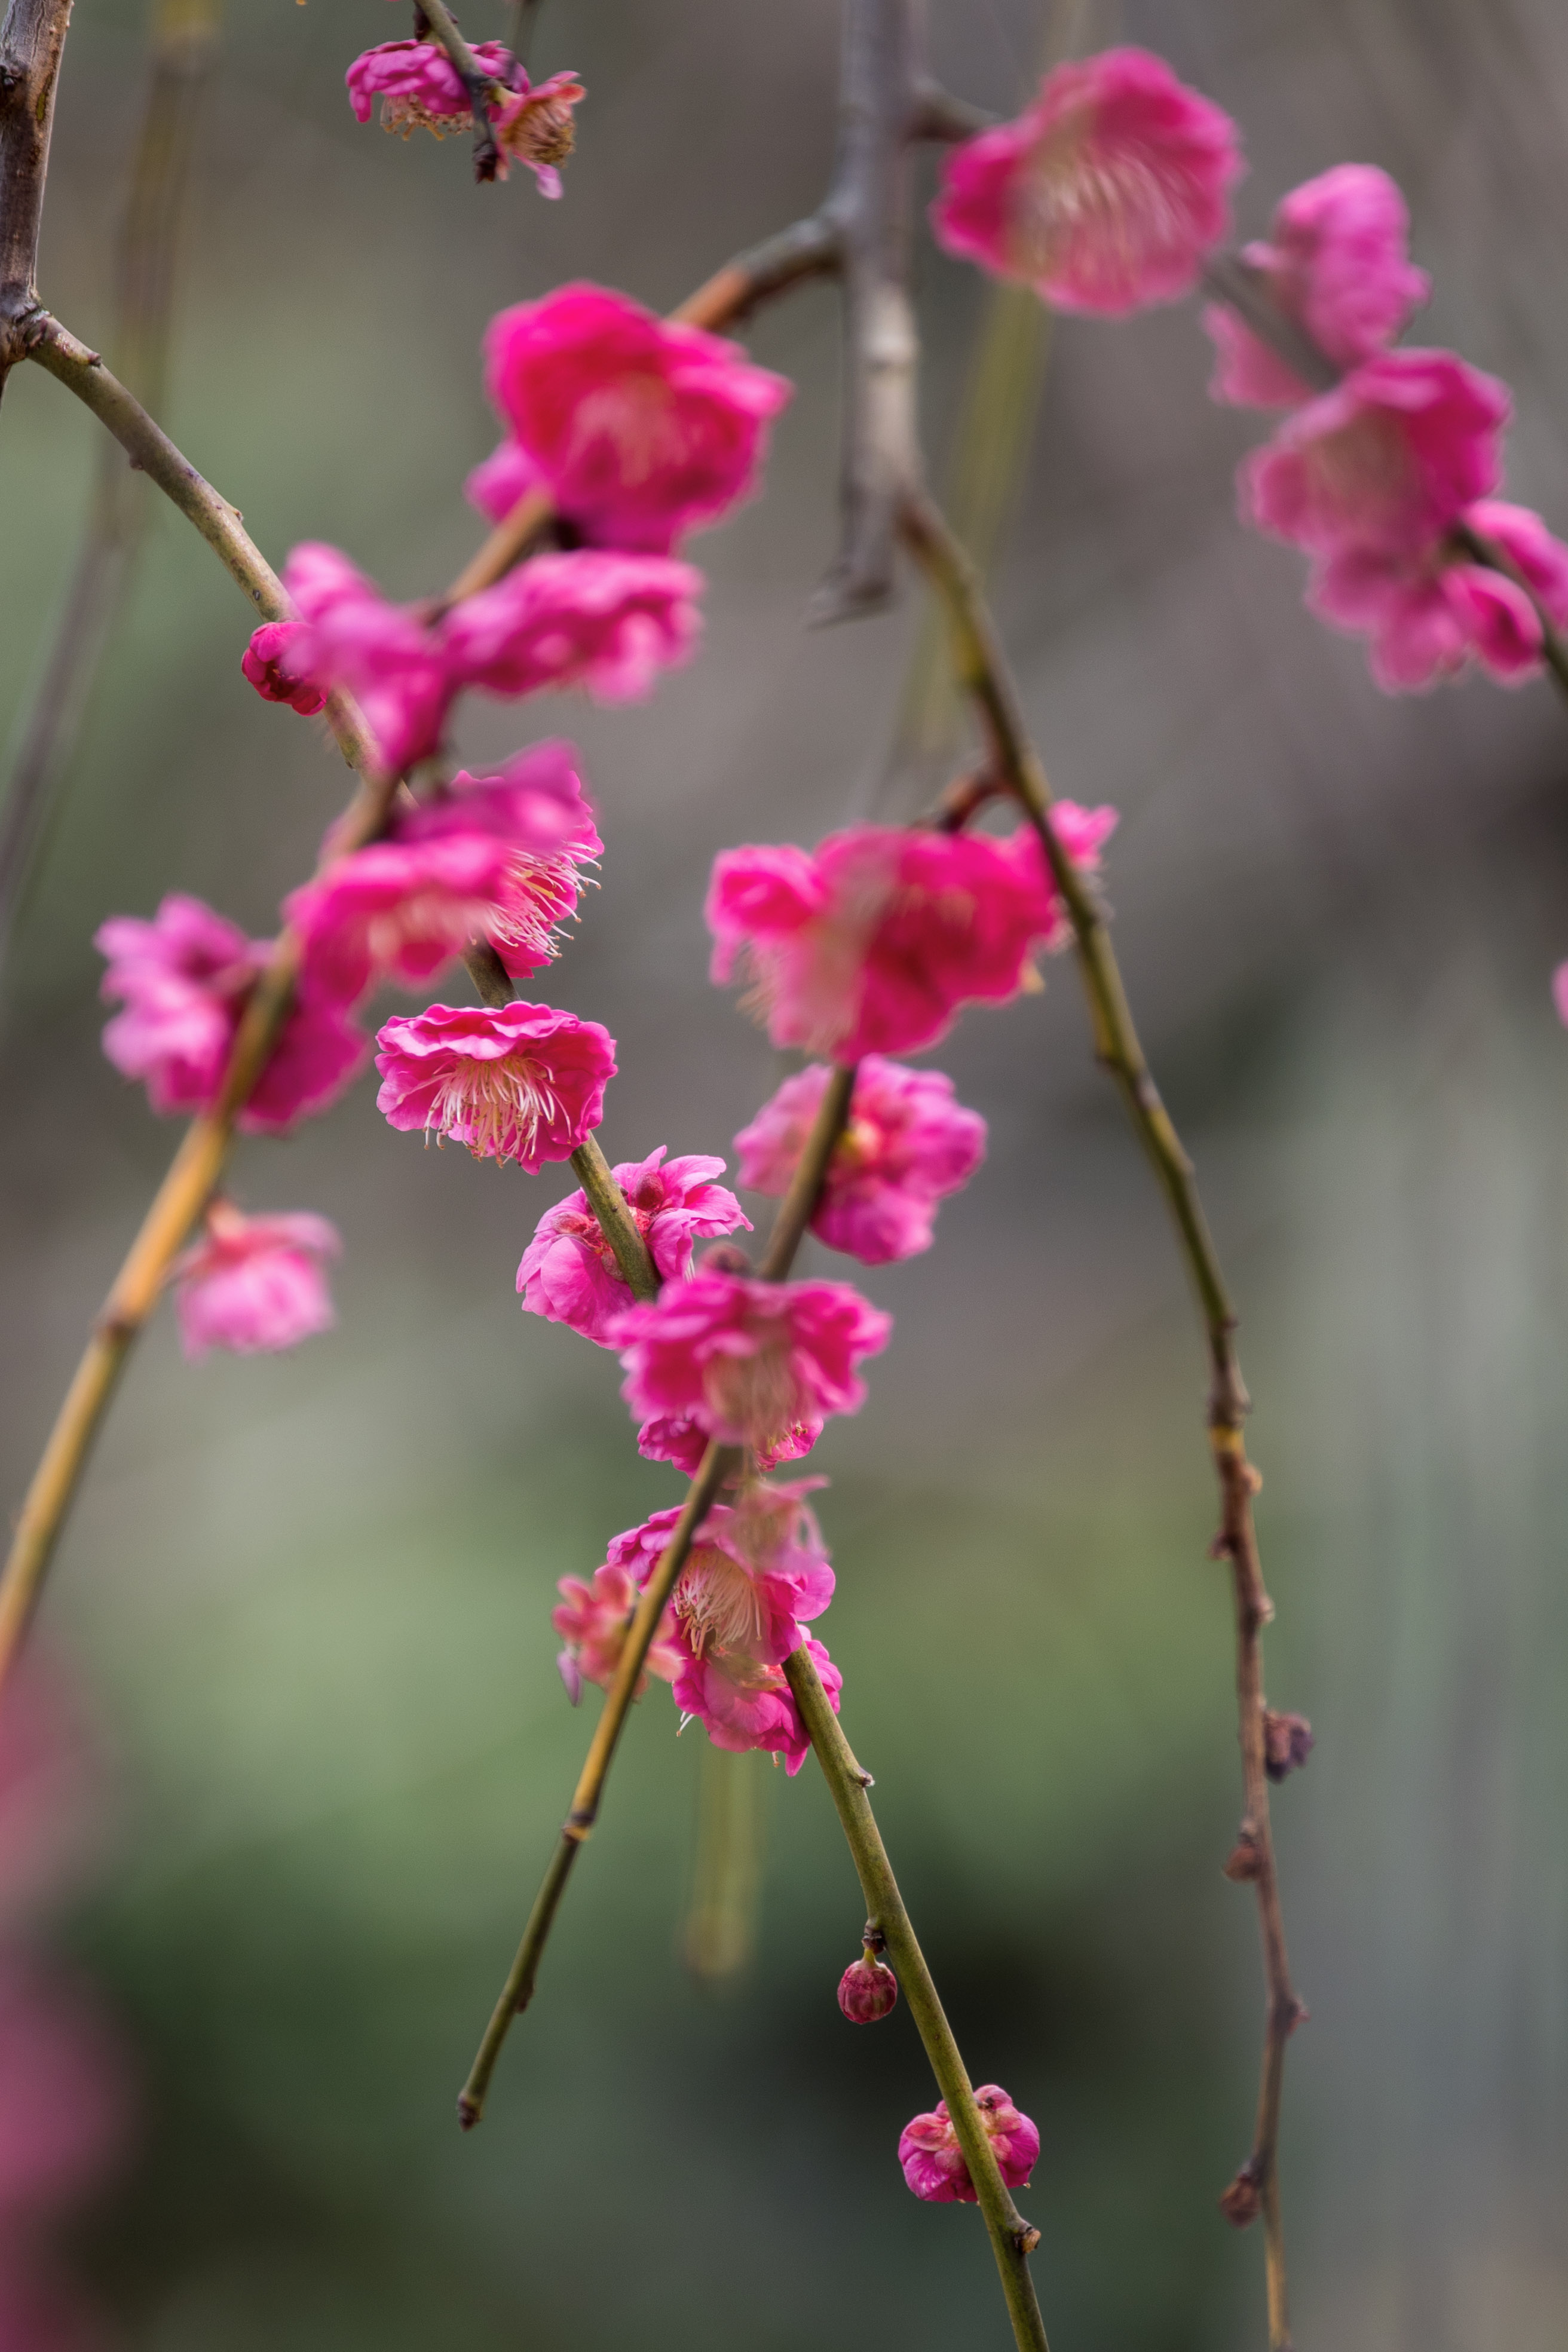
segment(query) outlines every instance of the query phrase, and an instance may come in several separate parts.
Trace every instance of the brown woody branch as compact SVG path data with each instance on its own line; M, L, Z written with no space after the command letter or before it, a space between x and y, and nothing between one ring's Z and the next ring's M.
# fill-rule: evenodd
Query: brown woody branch
M30 321L37 306L37 260L58 80L72 0L10 0L0 32L0 394L11 366L26 355Z
M509 93L480 64L443 0L420 0L416 8L416 36L431 38L446 52L468 95L474 128L473 164L475 180L480 184L495 182L501 156L491 128L489 107L504 101Z

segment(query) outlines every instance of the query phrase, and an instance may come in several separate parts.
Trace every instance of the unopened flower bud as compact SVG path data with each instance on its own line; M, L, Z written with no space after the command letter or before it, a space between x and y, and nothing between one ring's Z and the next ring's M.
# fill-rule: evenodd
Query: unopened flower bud
M1257 2219L1261 2206L1261 2190L1254 2160L1249 2158L1217 2200L1226 2218L1237 2229L1246 2229Z
M1315 1743L1309 1721L1298 1715L1266 1710L1264 1716L1265 1767L1269 1780L1280 1782L1292 1771L1303 1768Z
M838 1987L837 2000L844 2016L853 2023L875 2022L889 2013L898 2000L898 1985L893 1971L867 1947L861 1958L846 1970Z

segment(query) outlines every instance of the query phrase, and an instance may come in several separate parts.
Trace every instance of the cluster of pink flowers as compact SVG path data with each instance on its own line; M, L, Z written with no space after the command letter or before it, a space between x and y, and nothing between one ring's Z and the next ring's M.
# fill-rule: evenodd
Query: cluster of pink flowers
M415 129L428 129L438 138L472 121L469 95L445 50L432 38L416 38L381 44L356 58L344 79L356 120L367 124L379 99L384 129L406 138ZM536 86L502 43L492 41L472 45L476 63L506 93L488 107L488 120L501 157L497 176L506 177L513 160L532 169L541 194L558 199L563 193L558 166L571 153L574 143L573 110L586 93L574 73L563 71Z
M612 1347L611 1324L636 1302L584 1192L575 1192L544 1213L519 1266L516 1285L526 1310L558 1322L603 1347ZM667 1147L659 1146L646 1160L617 1164L612 1171L658 1273L666 1280L684 1278L691 1270L695 1242L752 1228L732 1193L714 1180L725 1171L723 1160L696 1154L667 1160Z

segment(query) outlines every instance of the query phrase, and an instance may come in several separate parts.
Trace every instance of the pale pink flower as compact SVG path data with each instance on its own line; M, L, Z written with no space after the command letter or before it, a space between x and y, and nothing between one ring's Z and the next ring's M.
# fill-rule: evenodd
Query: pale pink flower
M701 625L696 604L703 586L702 574L689 565L665 557L584 550L537 555L494 586L456 606L443 625L442 640L448 660L464 683L504 698L582 686L600 702L617 703L644 698L650 691L660 670L687 661L695 649Z
M898 1982L893 1971L868 1948L860 1958L845 1970L837 1990L838 2006L847 2021L857 2023L877 2021L889 2013L898 2001Z
M122 1075L146 1082L151 1106L159 1112L193 1112L205 1108L216 1098L247 999L270 952L268 942L254 941L199 900L174 893L162 901L153 922L125 916L110 919L95 934L95 944L109 961L100 992L125 1006L104 1028L103 1051ZM366 1042L331 1010L300 1002L287 1014L276 1045L237 1123L246 1131L279 1133L336 1099L363 1062Z
M241 661L242 673L263 698L290 706L302 716L312 716L325 707L326 691L300 670L297 664L303 658L310 633L299 622L268 623L255 630Z
M796 1433L808 1430L813 1443L828 1414L858 1412L866 1393L856 1367L886 1346L892 1320L846 1284L816 1282L776 1284L702 1267L689 1282L667 1283L658 1301L634 1305L607 1328L608 1341L620 1349L627 1377L621 1391L638 1417L689 1415L712 1437L763 1452L796 1451Z
M1120 47L1059 67L1044 78L1036 101L1020 118L966 141L948 155L931 219L938 241L951 252L1030 284L1057 309L1116 315L1184 296L1194 286L1205 257L1229 229L1227 189L1243 170L1237 127L1218 108L1180 82L1163 59L1138 47Z
M977 2194L943 2099L932 2112L916 2116L900 2136L899 2158L909 2188L922 2200L977 2202ZM975 2091L974 2097L984 2127L992 2143L1003 2180L1010 2187L1026 2187L1040 2148L1037 2126L1017 2109L1001 2087L991 2084Z
M335 1319L324 1269L325 1263L341 1253L341 1238L331 1222L306 1212L249 1217L221 1198L207 1210L203 1240L175 1260L170 1271L177 1286L175 1302L184 1354L195 1361L215 1348L238 1353L279 1352L333 1326Z
M376 1064L384 1077L376 1103L392 1126L463 1143L473 1157L516 1161L531 1173L545 1162L567 1159L601 1120L605 1087L616 1071L614 1041L602 1025L552 1008L516 1001L503 1007L430 1005L422 1014L387 1022L378 1033Z
M378 45L355 58L347 70L345 81L355 117L363 125L370 121L377 98L381 100L383 128L406 137L416 128L427 128L438 137L472 121L469 95L446 51L432 39L405 39ZM500 41L471 44L479 68L510 88L515 66L510 52Z
M754 488L769 421L791 396L784 380L751 363L737 346L695 328L665 322L625 296L595 285L578 282L497 315L486 336L487 389L540 486L588 545L667 554L681 532L717 520Z
M829 1054L842 1063L936 1043L966 1002L1007 1002L1033 979L1032 950L1064 945L1068 934L1065 906L1055 891L1037 835L1026 825L1006 837L859 824L826 838L813 854L794 846L748 846L720 853L704 910L715 940L710 976L726 982L743 958L753 985L747 1005L764 1018L772 1042ZM1077 864L1091 870L1117 814L1061 802L1051 810L1056 835Z
M580 1190L544 1213L519 1266L516 1283L525 1310L559 1322L602 1346L611 1346L606 1328L611 1319L636 1302L584 1192ZM658 1271L666 1279L684 1278L690 1273L694 1241L752 1227L732 1193L713 1181L725 1171L723 1160L693 1154L668 1161L663 1145L641 1163L618 1163L612 1171Z
M980 1115L955 1103L952 1081L939 1072L916 1070L869 1054L858 1066L849 1118L830 1160L811 1228L826 1244L873 1265L908 1257L931 1246L937 1205L966 1183L984 1156L987 1126ZM818 1063L789 1078L734 1141L740 1159L738 1181L770 1196L785 1194L830 1077L829 1068Z
M305 542L291 551L282 575L305 631L288 651L289 669L320 687L342 687L356 698L388 772L399 773L437 751L450 702L462 681L452 670L439 635L429 630L419 612L393 604L339 551L323 543Z
M1243 257L1264 276L1272 301L1338 368L1351 369L1392 343L1430 291L1430 278L1407 259L1408 215L1403 194L1388 174L1373 166L1342 163L1289 193L1276 210L1270 241L1248 244ZM1220 401L1267 408L1297 406L1311 397L1310 388L1226 306L1206 308L1203 321L1216 344L1217 367L1210 391Z
M574 144L574 109L587 95L580 79L571 71L562 71L533 86L520 66L514 70L513 95L490 113L491 128L501 155L497 175L507 178L511 162L522 162L534 174L540 194L552 200L561 198L563 186L558 167L571 153Z
M615 1678L637 1601L639 1583L616 1559L616 1544L612 1544L610 1560L595 1570L591 1585L575 1577L562 1578L557 1585L563 1600L552 1610L552 1623L566 1643L556 1663L573 1706L579 1704L584 1678L607 1690ZM665 1612L647 1655L647 1671L640 1675L636 1696L642 1696L650 1673L671 1683L683 1664L670 1612Z
M1447 352L1404 349L1376 356L1350 373L1337 387L1300 407L1280 424L1271 443L1247 459L1240 477L1244 510L1256 526L1318 554L1332 557L1353 546L1412 562L1428 554L1474 500L1487 499L1502 479L1500 437L1512 406L1507 387Z

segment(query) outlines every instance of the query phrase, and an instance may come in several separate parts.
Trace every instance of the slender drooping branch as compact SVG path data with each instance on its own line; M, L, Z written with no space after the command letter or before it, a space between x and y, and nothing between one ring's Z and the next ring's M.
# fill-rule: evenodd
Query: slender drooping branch
M28 321L37 307L37 260L58 79L71 9L71 0L10 0L0 32L0 394L11 365L26 355Z
M476 182L489 183L496 179L501 157L490 124L490 105L503 103L509 94L505 87L483 68L443 0L419 0L416 11L416 26L422 36L433 37L448 57L469 98L474 129L473 164Z
M597 1818L605 1780L656 1632L689 1555L693 1539L723 1483L736 1473L742 1458L738 1449L713 1443L709 1446L668 1542L641 1596L566 1819L512 1965L458 2102L459 2123L466 2131L480 2119L490 2078L512 2019L532 1997L540 1960L579 1848ZM822 1097L795 1178L780 1209L759 1274L766 1280L786 1280L847 1115L854 1080L853 1067L838 1072Z
M1199 1197L1193 1167L1152 1079L1132 1019L1107 926L1092 886L1068 857L1050 822L1051 795L1040 761L1028 737L994 624L968 560L929 500L910 501L903 518L906 541L949 613L958 673L983 721L990 762L1034 824L1071 921L1097 1055L1114 1077L1169 1203L1201 1311L1210 1363L1209 1431L1223 1507L1215 1552L1231 1564L1237 1633L1237 1677L1245 1812L1228 1874L1251 1879L1257 1895L1267 1990L1267 2017L1258 2116L1252 2152L1225 2207L1238 2222L1263 2212L1271 2347L1285 2352L1289 2343L1283 2235L1278 2177L1278 2143L1285 2044L1303 2012L1290 1980L1271 1833L1266 1757L1261 1633L1273 1613L1262 1576L1251 1506L1258 1481L1246 1454L1244 1424L1248 1404L1235 1345L1236 1317Z
M784 1668L844 1830L864 1895L868 1930L879 1931L947 2107L975 2189L992 2244L1020 2352L1047 2352L1047 2337L1027 2260L1040 2236L1020 2215L998 2168L995 2153L974 2101L972 2084L900 1891L868 1797L872 1778L858 1764L808 1651L802 1646L788 1658Z

